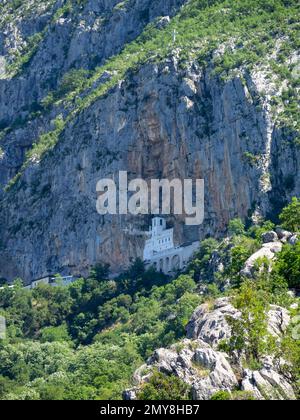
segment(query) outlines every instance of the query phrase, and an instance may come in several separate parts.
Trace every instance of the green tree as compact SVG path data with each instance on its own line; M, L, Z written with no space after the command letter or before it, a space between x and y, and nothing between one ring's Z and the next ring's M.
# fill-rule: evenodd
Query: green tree
M295 388L298 395L298 399L300 399L300 340L292 336L292 331L295 326L291 325L289 329L282 340L277 352L276 351L276 356L282 373L293 383Z
M260 362L261 357L272 352L273 346L273 342L272 338L268 332L267 325L267 314L269 309L269 305L264 291L258 290L254 281L245 281L236 295L233 301L234 306L241 312L241 316L236 319L228 316L228 322L232 329L232 335L229 341L229 347L231 351L236 350L240 354L244 354L248 363L256 364Z
M201 242L201 245L199 249L196 253L195 256L189 265L189 270L193 272L194 277L195 281L204 281L210 276L208 276L210 268L210 262L213 252L218 249L219 245L217 241L212 238L208 238Z
M190 387L180 379L174 375L168 376L163 374L159 372L154 372L149 382L143 385L141 390L138 394L138 400L185 400L189 399Z
M139 258L137 258L134 262L129 269L128 274L129 278L133 280L137 280L141 278L142 278L145 273L145 266L143 261Z
M109 271L110 265L108 264L96 264L91 270L90 274L90 278L93 280L100 281L106 280L107 279L109 275Z
M60 98L66 94L73 91L73 90L82 88L86 84L89 73L87 70L81 69L73 69L64 75L60 83L58 91L56 93L56 99Z
M232 220L229 223L228 230L231 236L232 235L241 235L245 234L245 226L241 219L237 218Z
M298 198L294 197L289 205L282 210L282 212L279 217L283 227L293 232L298 232L300 229L300 201Z
M231 399L231 394L227 391L219 391L215 393L211 398L212 401L219 400L231 400L232 398Z

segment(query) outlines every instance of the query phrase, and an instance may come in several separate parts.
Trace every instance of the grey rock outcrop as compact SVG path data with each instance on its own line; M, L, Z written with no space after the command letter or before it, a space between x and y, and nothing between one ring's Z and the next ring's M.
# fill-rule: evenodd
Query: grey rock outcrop
M293 246L297 244L296 243L300 240L299 239L298 235L294 234L296 235L291 236L288 241L289 244Z
M277 233L273 231L268 231L270 232L267 232L262 235L262 239L263 243L265 243L278 242L278 238Z
M158 349L148 361L147 365L142 366L134 376L136 387L130 390L126 390L124 394L124 399L136 399L141 385L148 382L154 369L167 375L173 374L191 386L191 390L193 399L200 400L208 400L217 392L221 390L229 391L238 385L237 379L227 359L225 354L214 350L207 344L199 340L195 341L191 340L184 340L178 345L182 347L179 351L177 346L174 346L169 349ZM144 377L139 373L144 370Z
M189 322L186 327L186 334L188 339L198 339L207 343L217 350L217 348L221 341L228 340L231 336L231 329L227 321L228 318L238 319L240 317L240 313L231 303L231 299L226 297L217 299L212 308L207 304L200 305L194 312ZM289 311L276 305L271 305L268 314L268 331L276 338L280 337L287 327L290 321Z
M274 258L276 253L279 253L282 249L283 245L282 242L277 241L279 242L264 243L262 248L249 257L245 264L244 268L241 272L242 275L248 277L252 277L256 266L256 263L260 260L265 258L269 261L271 262Z
M157 21L156 26L159 29L161 29L167 26L170 22L170 18L169 16L165 16L161 18Z
M216 392L223 391L229 391L238 386L238 381L227 359L225 354L216 351L210 348L202 348L199 346L201 348L196 349L194 357L194 362L202 368L208 371L207 377L196 379L192 387L192 395L194 400L209 400Z
M156 350L146 363L136 371L133 378L134 388L125 391L123 397L128 400L137 399L140 391L145 383L149 382L154 371L158 371L166 375L175 375L191 387L192 399L197 400L210 400L214 394L220 391L226 391L233 394L235 390L247 391L254 398L258 400L295 400L296 396L292 386L286 377L281 374L280 367L272 356L266 357L261 360L261 367L258 371L243 367L243 363L238 360L233 361L226 353L218 351L218 345L222 340L231 338L231 329L227 321L227 317L239 318L240 314L231 304L229 298L221 298L216 300L213 308L206 304L202 305L195 310L187 327L187 338L167 349L163 348ZM279 340L289 325L290 317L287 310L278 306L271 305L268 315L268 327L269 333Z
M279 239L284 243L286 243L293 235L292 233L281 228L277 228L276 231L277 234Z
M296 398L293 388L289 382L281 375L277 372L272 369L263 368L259 371L251 371L246 369L244 372L244 377L242 381L241 388L243 391L247 391L252 392L256 399L261 400L267 399L270 400L295 400Z
M241 270L241 274L247 277L252 278L256 267L256 263L261 259L267 259L271 263L275 258L277 253L281 252L283 245L288 244L294 246L298 241L298 235L285 230L281 228L277 228L276 231L271 231L267 232L262 235L262 240L263 244L262 248L249 257L245 264L244 268ZM272 271L272 265L270 264L269 270Z
M210 308L208 304L203 304L195 310L186 328L187 337L191 339L199 339L209 344L215 349L222 340L230 339L231 334L231 330L226 319L228 316L237 319L240 313L233 307L228 298L221 298L216 301L213 308Z
M271 305L268 314L268 329L269 333L273 335L275 337L281 337L282 335L286 330L287 329L290 322L290 316L288 310L279 306L275 305Z

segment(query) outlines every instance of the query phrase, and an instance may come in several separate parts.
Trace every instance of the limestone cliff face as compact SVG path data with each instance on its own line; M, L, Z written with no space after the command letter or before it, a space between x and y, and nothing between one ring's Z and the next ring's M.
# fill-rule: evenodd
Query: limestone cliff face
M108 58L120 52L125 44L133 40L141 33L145 26L158 17L168 15L172 16L186 0L127 0L123 2L116 0L43 0L23 1L22 7L16 9L10 8L4 9L3 15L0 19L0 130L13 126L13 131L8 133L2 141L1 148L6 151L2 160L0 154L0 185L5 185L16 173L23 163L26 151L43 131L49 127L49 117L36 118L35 114L40 110L40 103L48 92L56 89L63 75L72 69L91 69L102 64ZM28 52L31 58L21 66L20 56L25 56ZM39 39L32 40L37 34Z
M133 259L142 255L145 237L135 232L147 230L150 217L116 216L100 216L96 210L96 183L100 178L117 176L119 170L127 170L130 178L203 178L205 182L205 221L200 227L185 227L183 216L168 219L174 225L176 243L202 239L208 235L221 235L225 230L229 220L234 217L246 218L256 212L265 215L294 195L300 195L299 169L300 163L300 152L289 138L273 124L268 97L270 87L257 68L255 73L247 72L224 82L215 76L209 63L205 70L193 61L184 69L178 66L176 51L160 63L149 63L127 74L124 80L67 124L56 147L40 161L27 167L17 184L7 192L2 192L0 228L0 276L12 279L18 275L27 281L53 273L85 275L94 263L109 262L116 273ZM0 99L1 119L13 120L23 107L43 97L48 88L41 82L54 73L56 79L74 64L89 68L92 51L97 51L99 61L118 51L124 43L137 35L147 20L170 13L184 1L163 2L133 1L135 7L114 11L104 30L83 29L79 22L61 21L47 39L47 44L34 58L26 74L16 78L0 80ZM1 144L0 165L0 180L2 187L15 175L22 165L26 151L41 132L50 127L53 115L44 115L6 134ZM116 5L117 1L90 2L85 10L88 16L94 16ZM144 10L148 11L145 22L136 16ZM60 50L68 43L68 53L64 58ZM38 18L46 22L46 15Z

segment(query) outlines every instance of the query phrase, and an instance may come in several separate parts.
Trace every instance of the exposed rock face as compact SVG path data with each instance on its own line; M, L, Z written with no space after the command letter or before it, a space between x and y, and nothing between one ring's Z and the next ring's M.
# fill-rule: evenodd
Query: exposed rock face
M212 310L208 304L204 304L197 308L194 313L186 328L187 337L191 339L199 339L204 341L216 349L221 340L229 339L231 335L231 330L225 318L229 316L235 318L239 317L239 312L233 307L228 298L221 298L216 301Z
M12 51L20 49L28 36L46 30L37 52L30 63L30 67L22 77L10 80L8 74L6 79L0 81L0 110L1 120L10 121L22 108L28 111L28 107L45 96L49 89L54 89L62 75L71 68L92 68L96 65L101 65L105 59L117 53L123 48L124 44L133 40L139 35L147 24L159 16L174 15L180 6L185 3L185 0L171 0L167 2L160 0L127 0L120 8L121 2L117 0L88 0L73 14L65 13L55 19L55 15L66 2L49 0L47 9L36 0L31 1L31 15L21 12L19 17L17 10L14 14L14 19L12 23L1 22L2 32L0 39L0 55L7 58L8 63L11 59Z
M277 235L281 242L286 243L293 235L292 233L281 228L277 228L276 231Z
M187 339L168 349L157 349L147 363L137 370L133 378L135 387L124 392L124 398L130 400L138 398L138 393L144 383L148 382L154 369L167 375L175 375L191 386L192 398L196 400L209 400L216 392L225 391L231 392L237 389L249 392L255 399L262 400L268 399L275 400L292 400L296 399L293 388L286 378L278 371L271 356L262 360L262 369L255 371L243 368L240 361L233 365L227 354L217 350L218 346L222 340L230 338L231 330L227 322L227 317L239 318L239 313L230 303L230 299L226 298L216 299L214 307L210 308L205 304L196 309L187 327ZM278 306L272 305L268 315L268 329L273 336L279 339L289 324L290 318L287 310Z
M230 298L221 298L216 300L212 309L208 304L204 304L198 307L194 312L186 328L187 338L192 339L199 339L207 343L216 349L221 341L229 339L231 335L231 329L227 321L228 316L237 320L240 316L240 312L230 303ZM269 333L276 337L280 337L287 327L290 321L288 310L275 305L271 305L268 315L268 327Z
M208 62L205 70L194 61L184 69L179 67L176 52L168 59L158 64L148 63L133 71L104 97L95 102L68 124L54 150L40 162L36 162L26 169L15 188L7 192L1 192L0 223L0 275L9 279L20 277L27 281L55 273L85 275L96 262L110 262L112 271L118 272L133 259L142 255L145 237L130 234L130 226L139 231L147 230L149 223L149 217L101 216L96 212L96 182L105 177L116 177L119 170L127 170L130 178L141 177L148 181L152 178L203 178L205 182L205 222L199 227L185 227L183 215L169 219L174 224L176 244L200 240L209 235L219 236L224 232L230 219L237 217L246 218L255 207L264 215L272 211L272 202L285 201L300 194L299 169L300 152L272 122L268 100L274 92L269 92L269 83L258 69L224 82L214 75L212 65ZM16 115L25 119L36 111L36 105L51 90L56 88L63 74L73 67L89 69L121 50L125 43L134 39L148 23L157 17L172 16L185 1L131 0L122 8L118 1L101 1L89 0L78 15L78 19L63 16L53 22L53 14L62 2L55 3L51 9L38 13L33 21L20 18L15 32L8 25L0 39L1 63L10 60L10 46L19 49L25 36L46 30L36 53L20 76L0 80L0 104L1 126L14 125L14 129L5 135L1 142L0 159L0 184L2 188L14 177L23 164L26 152L41 134L53 128L51 122L56 115L43 114L23 124L14 120ZM268 94L259 110L257 106L257 95L267 88ZM254 166L246 157L246 156L264 156L263 163ZM281 190L286 177L293 178L290 190ZM268 174L271 181L263 189L261 184ZM272 250L266 249L265 253L271 255ZM0 64L2 75L4 65Z
M271 305L270 309L268 313L268 329L269 333L273 335L275 337L280 337L287 328L290 322L290 319L289 312L285 309L279 306L275 305Z
M246 260L245 266L241 272L241 274L247 277L252 277L256 264L260 259L264 259L265 258L271 262L274 258L276 253L279 253L282 249L283 245L280 241L276 242L264 243L262 248L252 255L251 255L247 261Z
M116 175L119 170L128 170L131 177L154 178L202 178L206 181L205 222L201 227L184 227L182 217L176 217L175 232L177 243L198 240L209 234L217 235L224 231L229 220L237 215L245 217L253 202L257 200L259 169L252 168L241 158L248 149L255 153L264 146L264 115L258 115L245 96L244 86L238 78L223 86L194 66L182 74L176 67L176 61L167 62L168 70L167 74L164 66L147 65L138 74L129 76L127 80L106 98L97 102L66 130L63 141L56 148L54 153L26 172L22 182L22 188L16 193L7 193L2 201L1 224L1 236L5 247L0 257L1 276L11 278L19 276L27 280L49 274L49 270L69 274L86 274L90 266L100 261L111 263L114 270L124 266L130 259L142 255L144 239L131 236L123 230L132 224L145 230L149 222L147 218L113 217L100 217L96 211L96 184L99 179ZM187 76L198 92L186 102ZM241 132L251 132L255 142L240 139ZM272 254L267 247L263 254Z
M193 399L200 400L207 400L211 398L213 394L220 390L229 391L239 384L232 369L226 358L224 353L218 352L202 341L185 340L179 345L183 346L183 350L177 351L175 346L169 349L158 349L149 360L147 365L141 366L144 372L144 376L138 376L137 386L147 381L151 376L151 371L153 368L165 374L174 374L191 386ZM134 389L125 391L124 396L125 399L136 399L139 388L138 386Z
M292 387L283 376L279 374L275 371L271 369L264 368L259 371L244 370L244 377L242 381L241 388L242 390L252 392L256 399L261 400L267 399L276 400L296 400L295 394Z
M264 233L262 236L263 245L262 248L249 257L241 273L243 275L250 278L254 276L253 275L255 270L256 264L260 259L266 259L270 262L274 259L276 254L282 250L283 244L289 244L293 246L298 242L298 237L297 235L279 228L275 231L277 232L272 231ZM268 270L272 271L272 266L270 266Z
M88 0L72 14L64 13L60 18L56 17L65 2L49 0L46 7L37 0L31 0L29 5L30 11L24 12L23 7L14 12L14 20L9 24L10 19L0 20L1 33L0 38L0 85L0 129L14 125L16 129L4 138L1 146L6 152L4 158L0 160L0 187L5 186L21 167L25 157L26 152L44 130L50 129L50 122L54 115L32 119L31 114L40 110L39 103L49 92L57 88L63 75L72 69L92 69L103 64L105 60L121 51L125 44L135 39L143 30L147 24L159 16L174 15L178 9L187 0L171 0L167 2L160 0L129 0L123 3L123 7L116 7L122 3L118 0ZM20 76L11 78L10 72L5 72L5 63L13 62L14 53L22 50L28 39L33 34L42 34L37 50L30 62L30 66L25 67ZM28 125L22 122L29 118Z
M276 233L277 232L271 231L263 234L262 237L263 243L279 242L278 241L278 237Z
M210 348L201 348L201 347L195 350L194 361L203 369L207 369L209 373L206 378L197 379L193 385L192 391L193 399L198 400L208 400L217 392L221 390L230 390L238 385L237 379L227 359L225 354L216 351Z

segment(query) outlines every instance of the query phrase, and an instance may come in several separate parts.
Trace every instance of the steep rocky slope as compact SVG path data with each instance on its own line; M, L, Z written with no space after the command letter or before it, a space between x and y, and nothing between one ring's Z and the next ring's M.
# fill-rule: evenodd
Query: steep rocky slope
M208 234L217 236L223 234L230 218L272 215L291 197L300 195L298 130L299 54L296 34L298 29L295 13L300 13L297 2L282 2L273 10L262 1L254 2L258 8L252 8L247 22L249 2L238 1L233 6L227 2L211 2L211 8L204 1L127 1L127 2L83 1L31 2L32 6L25 14L25 4L10 13L11 23L4 18L1 24L1 58L0 102L2 136L0 160L1 206L0 236L1 240L0 275L11 279L18 275L27 281L51 273L86 274L90 266L100 261L111 263L113 270L117 271L135 257L143 255L144 235L130 235L130 227L145 231L149 222L148 218L109 216L103 218L96 213L96 182L103 177L116 176L119 170L127 170L132 178L205 178L205 223L199 227L185 227L181 217L172 218L177 243L204 238ZM254 42L260 44L265 37L266 50L262 54L251 47L257 24L261 28ZM137 41L132 42L150 21L156 21L146 29ZM2 7L4 16L8 16L8 6L13 2L6 2ZM261 7L263 11L261 21L253 23ZM161 16L174 15L175 19L155 19ZM235 20L244 28L237 34ZM184 3L188 4L178 13L179 7Z
M217 299L212 309L208 304L202 305L196 309L187 327L187 338L177 345L173 345L170 349L157 349L146 365L141 366L134 374L135 388L125 391L124 399L136 399L143 384L147 383L156 370L167 375L175 375L191 386L192 400L210 400L216 393L223 391L231 393L238 389L248 393L246 398L252 397L259 400L295 400L296 397L291 384L282 372L280 362L276 361L271 357L266 357L260 369L252 370L244 366L240 359L233 361L228 355L217 348L221 342L231 337L231 329L228 323L228 317L238 319L241 315L230 303L228 298ZM286 329L290 320L287 310L273 305L268 313L268 330L278 340Z

